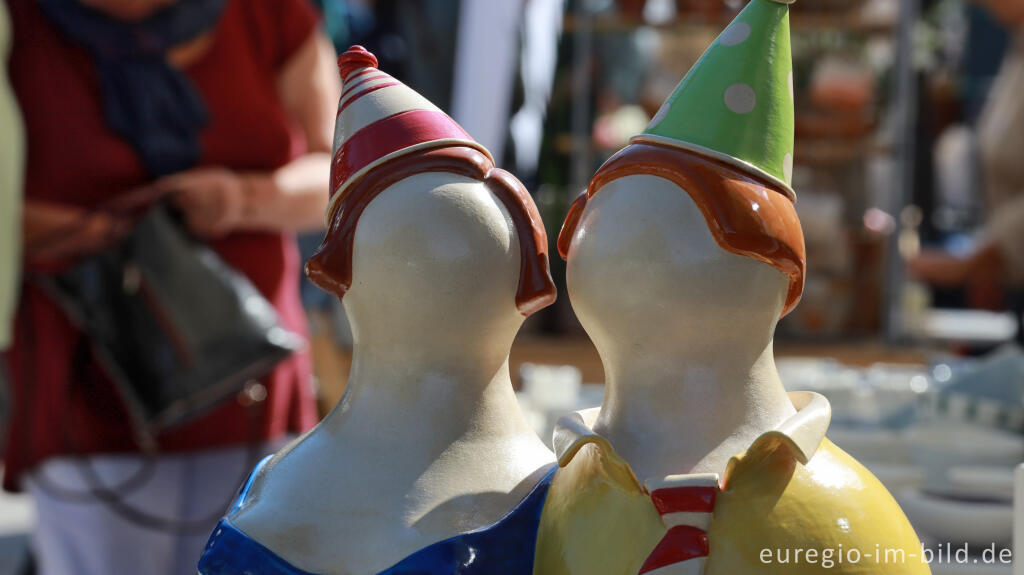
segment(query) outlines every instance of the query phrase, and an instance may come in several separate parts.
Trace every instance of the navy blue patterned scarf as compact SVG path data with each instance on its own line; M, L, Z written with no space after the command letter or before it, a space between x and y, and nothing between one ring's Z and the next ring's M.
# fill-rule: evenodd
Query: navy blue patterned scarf
M197 37L215 26L223 10L225 0L182 0L138 22L121 21L73 0L40 0L40 8L60 32L86 48L94 57L101 85L104 110L108 124L114 132L127 140L139 154L146 169L154 177L173 173L195 166L201 154L199 134L208 122L208 113L204 101L187 76L166 62L166 53L170 48Z

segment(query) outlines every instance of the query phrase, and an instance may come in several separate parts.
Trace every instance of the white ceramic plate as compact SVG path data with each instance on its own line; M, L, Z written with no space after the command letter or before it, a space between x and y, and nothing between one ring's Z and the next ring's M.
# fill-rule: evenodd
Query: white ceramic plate
M974 499L985 499L1009 502L1013 501L1014 491L1014 482L1013 469L1001 467L989 467L974 466L970 467L953 467L948 470L947 475L948 485L942 494L952 497Z
M954 547L965 543L979 552L995 543L997 547L1007 546L1011 543L1013 515L1013 510L1011 504L997 503L979 503L950 499L928 494L916 489L911 489L898 492L897 499L916 530L936 543L951 543Z

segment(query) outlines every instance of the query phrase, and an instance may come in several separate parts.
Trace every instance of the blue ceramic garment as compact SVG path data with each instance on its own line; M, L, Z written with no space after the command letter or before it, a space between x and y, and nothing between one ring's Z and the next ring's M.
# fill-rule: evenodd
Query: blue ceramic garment
M494 525L433 544L409 556L378 575L532 575L534 554L539 523L547 492L557 467L553 466L520 503ZM199 574L204 575L315 575L294 567L271 551L236 528L225 518L217 526L210 538L199 564ZM236 503L229 512L229 516L242 506L258 472L270 457L258 465L242 489Z

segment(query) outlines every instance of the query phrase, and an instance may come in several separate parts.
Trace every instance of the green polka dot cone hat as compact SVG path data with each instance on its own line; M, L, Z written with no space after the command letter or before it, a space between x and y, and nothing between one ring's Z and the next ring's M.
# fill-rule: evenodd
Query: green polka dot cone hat
M793 200L792 179L794 140L794 100L789 15L789 0L752 0L707 50L666 101L643 134L634 138L635 142L652 142L681 148L734 165L761 179L777 185Z

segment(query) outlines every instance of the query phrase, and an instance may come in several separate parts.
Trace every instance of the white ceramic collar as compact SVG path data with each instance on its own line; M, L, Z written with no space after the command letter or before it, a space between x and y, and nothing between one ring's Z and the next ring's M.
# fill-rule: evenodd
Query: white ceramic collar
M831 408L827 399L822 395L812 392L792 392L787 395L798 412L785 420L775 429L763 434L751 445L774 439L780 440L789 446L797 460L805 464L811 459L825 437L831 418ZM592 443L596 444L606 452L616 453L607 439L593 431L592 427L599 413L599 407L574 413L563 417L557 422L554 433L553 444L560 468L567 466L583 446Z

